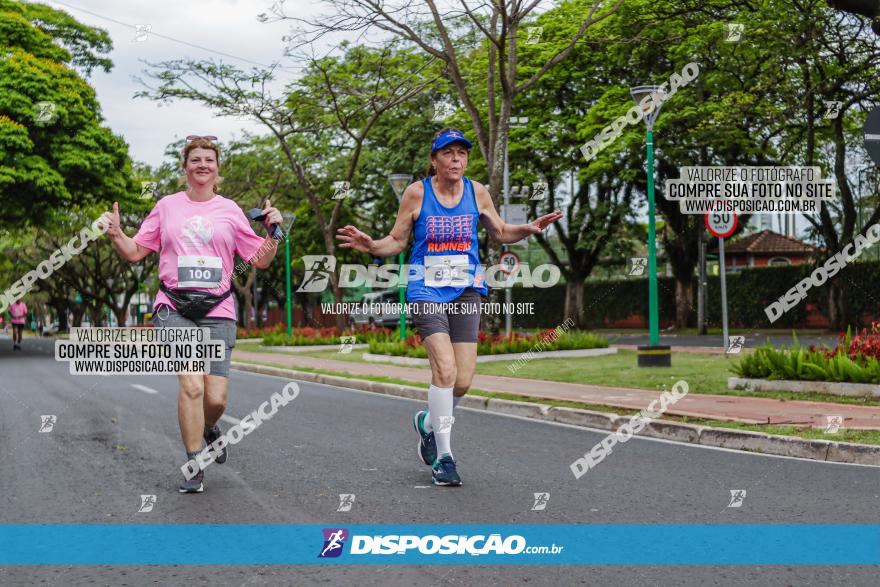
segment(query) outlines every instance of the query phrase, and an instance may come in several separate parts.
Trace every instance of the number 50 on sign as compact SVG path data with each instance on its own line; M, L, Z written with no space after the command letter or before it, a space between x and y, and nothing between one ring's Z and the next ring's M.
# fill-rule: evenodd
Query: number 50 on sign
M711 234L720 238L725 238L731 235L736 230L738 218L736 214L727 212L711 212L706 214L705 221L707 227Z

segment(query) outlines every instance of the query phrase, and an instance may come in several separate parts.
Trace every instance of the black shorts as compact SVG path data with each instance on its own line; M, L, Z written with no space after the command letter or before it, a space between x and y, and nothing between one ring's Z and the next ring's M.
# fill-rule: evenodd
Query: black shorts
M13 331L17 331L20 333L22 333L24 329L24 324L12 323Z
M454 301L447 303L440 303L421 301L410 303L410 314L422 340L435 333L441 332L448 334L452 343L477 343L478 337L482 302L483 298L480 293L472 289L466 289Z

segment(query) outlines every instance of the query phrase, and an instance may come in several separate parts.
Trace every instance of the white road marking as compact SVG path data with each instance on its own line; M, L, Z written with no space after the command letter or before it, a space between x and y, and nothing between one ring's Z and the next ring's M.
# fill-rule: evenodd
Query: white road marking
M857 467L878 468L877 465L831 461L823 461L799 457L769 454L696 444L679 441L646 437L639 435L634 435L631 440L651 442L676 445L698 449L730 453L746 458L768 458L789 460L827 466ZM600 429L526 417L516 415L499 413L481 409L467 408L462 406L455 409L476 413L480 413L490 416L520 420L535 423L607 435L610 431ZM425 400L397 396L321 383L297 380L301 384L323 387L346 392L409 402L414 402L424 405ZM235 370L239 373L276 379L292 380L295 378L244 371Z
M235 425L240 424L240 420L230 416L223 414L219 419L230 424Z
M158 394L158 391L152 388L139 384L130 384L131 386L132 387L139 390L149 394Z

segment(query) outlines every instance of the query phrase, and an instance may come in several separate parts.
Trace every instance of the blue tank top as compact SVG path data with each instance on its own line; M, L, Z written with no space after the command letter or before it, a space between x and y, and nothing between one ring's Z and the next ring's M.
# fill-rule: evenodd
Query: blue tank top
M447 208L438 201L433 191L430 177L423 180L424 194L419 215L414 225L414 241L409 262L410 266L406 298L408 302L425 301L444 303L453 301L466 289L470 288L484 295L488 295L484 269L480 263L477 230L480 215L471 180L463 177L464 191L458 204L453 208Z

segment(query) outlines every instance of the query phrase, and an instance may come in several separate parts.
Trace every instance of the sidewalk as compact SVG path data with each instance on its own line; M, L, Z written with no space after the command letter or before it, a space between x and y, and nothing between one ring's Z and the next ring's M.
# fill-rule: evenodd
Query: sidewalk
M766 398L700 394L690 393L668 409L667 414L750 423L804 425L825 428L827 415L844 416L845 428L880 429L880 407L870 407L842 404L805 401L790 401ZM660 396L660 391L493 376L476 374L471 387L481 390L529 396L553 400L570 401L638 410L646 407L652 401ZM290 368L306 367L359 376L381 376L429 384L431 375L430 370L384 364L366 364L278 353L247 352L234 349L233 360L246 360L277 364Z

